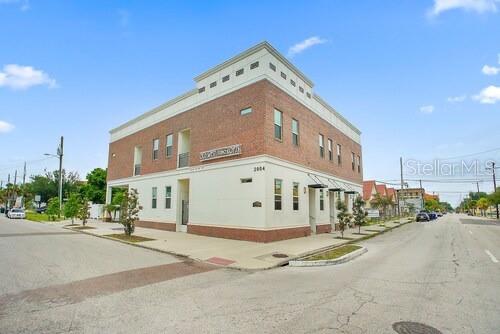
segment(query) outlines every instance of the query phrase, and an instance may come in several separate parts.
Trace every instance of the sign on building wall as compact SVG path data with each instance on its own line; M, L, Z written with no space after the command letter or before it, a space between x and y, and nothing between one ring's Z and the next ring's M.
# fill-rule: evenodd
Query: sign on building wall
M236 144L229 146L215 149L206 151L200 153L200 161L204 161L216 159L224 157L239 155L241 154L241 144Z

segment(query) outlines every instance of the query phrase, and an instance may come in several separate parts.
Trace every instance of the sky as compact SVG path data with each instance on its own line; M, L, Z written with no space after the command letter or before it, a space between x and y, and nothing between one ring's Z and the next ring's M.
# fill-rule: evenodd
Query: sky
M314 92L320 95L362 131L364 178L396 183L400 177L399 157L404 157L404 176L410 186L416 186L421 178L427 191L440 194L441 199L456 205L467 191L476 191L474 180L479 180L480 191L493 191L491 176L483 170L488 160L500 162L500 0L337 1L71 1L0 0L0 148L0 179L5 185L9 172L12 177L16 169L20 175L26 160L28 176L57 168L58 160L43 153L55 153L61 135L65 138L64 166L67 170L78 171L82 178L95 167L107 167L109 130L194 87L195 76L266 39L315 83ZM418 168L437 159L447 166L445 170ZM480 171L480 176L469 171L474 162ZM452 164L453 175L446 170Z

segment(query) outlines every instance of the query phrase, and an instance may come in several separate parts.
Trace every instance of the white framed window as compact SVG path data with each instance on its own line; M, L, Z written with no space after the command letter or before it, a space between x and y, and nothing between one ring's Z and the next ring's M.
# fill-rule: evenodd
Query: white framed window
M172 188L171 186L166 186L165 189L165 207L166 209L170 209L171 207Z
M157 138L153 140L153 151L152 156L153 160L158 160L159 156L159 139Z
M171 157L173 154L173 134L168 134L166 137L166 157Z
M293 182L293 191L292 195L293 209L294 211L298 211L299 209L299 183L295 182Z
M341 145L339 144L337 144L337 161L340 166L342 164L341 153Z
M245 108L241 110L240 111L240 115L243 115L241 116L246 115L252 113L252 108L250 107L246 108Z
M274 182L274 209L277 210L282 210L282 180L280 179L275 179Z
M324 209L324 190L322 189L320 189L320 210L323 211Z
M157 187L152 187L152 201L151 205L152 209L156 209L157 207Z
M292 141L293 145L298 146L299 144L299 123L296 119L292 119Z
M328 156L330 161L333 161L333 143L331 139L328 139Z
M324 156L324 136L321 134L319 134L319 141L320 157L323 158Z
M276 109L274 111L274 135L275 139L282 140L282 112Z

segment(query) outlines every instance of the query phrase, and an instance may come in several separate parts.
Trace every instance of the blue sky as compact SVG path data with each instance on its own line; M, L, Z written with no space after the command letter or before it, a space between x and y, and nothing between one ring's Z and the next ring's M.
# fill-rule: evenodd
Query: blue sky
M458 156L500 148L500 2L493 0L461 1L272 1L68 1L0 0L0 144L3 152L0 161L0 180L6 181L8 173L21 172L23 161L28 160L28 175L57 167L56 159L44 158L43 152L55 152L60 134L65 136L65 168L78 171L82 177L94 167L105 167L107 163L108 130L194 87L193 77L265 39L285 55L315 83L315 91L362 130L365 179L390 180L399 178L399 157L427 161L437 158ZM460 194L445 192L475 190L473 183L457 184L423 183L429 191L441 191L441 197L454 203L460 199ZM500 159L500 149L466 159ZM310 42L293 54L289 50L306 40ZM483 182L480 187L490 191L491 183ZM429 178L425 176L407 176L412 179Z

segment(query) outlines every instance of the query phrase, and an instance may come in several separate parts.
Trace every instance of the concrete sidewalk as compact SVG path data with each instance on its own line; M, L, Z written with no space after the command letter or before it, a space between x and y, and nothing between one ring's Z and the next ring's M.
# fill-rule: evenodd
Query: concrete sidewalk
M400 225L396 222L391 222L382 227L375 225L361 227L361 235L357 234L358 229L354 228L344 231L344 237L353 240L339 239L341 232L334 232L327 234L319 234L305 237L267 243L261 243L201 236L179 232L173 232L137 227L133 235L154 239L153 241L148 241L133 243L134 245L154 250L187 257L192 259L237 269L252 270L259 270L273 268L288 263L289 260L298 258L313 253L367 237L371 235L380 233ZM95 229L78 230L79 232L102 237L111 234L119 234L123 232L123 226L118 223L106 223L98 221L90 221L87 225ZM400 223L406 223L408 219L402 219ZM71 227L64 227L73 230Z

